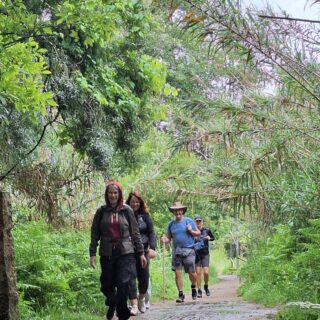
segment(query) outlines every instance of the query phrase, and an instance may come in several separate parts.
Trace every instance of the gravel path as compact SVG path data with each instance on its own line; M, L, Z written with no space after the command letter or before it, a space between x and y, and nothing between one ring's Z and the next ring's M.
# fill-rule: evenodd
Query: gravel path
M237 297L236 290L239 285L239 279L235 276L223 276L219 277L220 281L216 284L210 286L211 296L207 297L205 296L194 301L191 297L190 293L187 294L185 303L179 304L172 301L159 302L151 305L151 308L145 313L129 319L136 320L213 320L261 320L274 319L277 312L276 308L267 308L257 304L241 300L241 298Z

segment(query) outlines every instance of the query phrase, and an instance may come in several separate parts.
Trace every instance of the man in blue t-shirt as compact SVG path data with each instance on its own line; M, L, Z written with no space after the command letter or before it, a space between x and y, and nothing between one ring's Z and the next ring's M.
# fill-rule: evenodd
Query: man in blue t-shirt
M189 273L189 278L191 282L192 296L194 300L197 298L196 283L195 255L194 246L194 237L199 236L200 232L197 228L195 222L190 218L183 216L187 209L187 207L182 205L180 202L176 202L169 210L175 215L175 220L172 220L168 225L166 235L161 237L161 241L166 244L173 240L172 269L175 273L176 286L179 292L179 296L176 302L184 302L185 296L183 292L182 277L182 269L184 268L185 273Z

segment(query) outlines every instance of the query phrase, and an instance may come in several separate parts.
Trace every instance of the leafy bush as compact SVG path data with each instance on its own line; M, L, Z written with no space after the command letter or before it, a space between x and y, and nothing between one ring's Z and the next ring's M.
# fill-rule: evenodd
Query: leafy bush
M42 222L32 222L19 225L14 231L16 255L16 266L18 282L18 286L21 296L20 307L22 316L28 319L30 314L34 311L39 312L43 309L66 309L79 311L83 310L94 313L101 313L104 309L104 304L103 297L99 289L99 267L95 270L89 269L88 254L88 232L81 232L67 231L56 233L50 232L46 224Z
M289 306L291 307L287 307L280 311L277 315L276 320L319 320L320 318L320 311L315 309L305 309L301 308L298 306Z
M309 221L308 226L302 229L295 230L288 225L280 225L276 227L276 231L271 237L260 242L256 248L251 252L247 264L242 268L241 273L244 283L239 292L246 298L269 304L275 304L290 301L306 301L318 303L320 298L320 257L319 253L320 233L320 219Z

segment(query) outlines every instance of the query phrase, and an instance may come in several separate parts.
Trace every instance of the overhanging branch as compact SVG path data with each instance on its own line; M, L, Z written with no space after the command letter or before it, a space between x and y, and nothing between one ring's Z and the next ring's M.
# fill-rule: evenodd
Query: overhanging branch
M9 175L21 162L21 160L23 160L25 159L38 147L42 140L48 127L49 126L56 121L60 113L60 112L59 108L58 111L54 118L44 125L40 136L37 142L34 147L29 150L20 160L19 162L18 162L11 167L7 172L0 176L0 182L2 181L9 176Z

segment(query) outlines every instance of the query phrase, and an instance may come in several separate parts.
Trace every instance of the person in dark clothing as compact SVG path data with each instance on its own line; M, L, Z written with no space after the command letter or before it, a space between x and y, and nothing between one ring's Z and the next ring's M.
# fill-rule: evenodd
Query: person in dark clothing
M131 315L137 315L138 309L143 314L146 310L145 299L148 288L150 275L149 272L150 257L152 257L155 255L156 245L156 236L154 230L153 222L151 217L148 211L148 207L138 191L130 193L126 202L133 209L137 222L138 222L139 230L144 248L145 255L147 260L147 267L143 268L139 259L136 260L136 264L138 285L139 297L137 296L137 292L136 279L133 280L130 285L129 298L131 302Z
M102 293L106 296L105 304L109 306L106 318L112 319L116 309L119 320L125 320L130 318L130 311L127 304L129 285L132 279L136 277L136 270L135 251L142 267L146 267L147 261L144 255L144 249L139 232L138 225L131 208L123 202L122 186L116 181L112 180L107 184L105 192L105 200L106 204L97 210L92 222L91 231L91 240L89 248L90 260L90 266L94 268L96 265L96 253L99 242L99 250L101 269L101 273L100 280Z
M201 238L203 239L205 244L204 248L199 251L197 251L196 258L197 285L198 288L197 297L201 299L202 295L201 284L202 272L203 270L204 284L204 290L207 296L210 296L210 291L208 287L209 277L209 266L210 258L209 241L213 241L215 238L210 229L204 226L203 225L203 220L201 216L197 216L195 219L196 224L201 233L200 237L195 238L195 243Z

